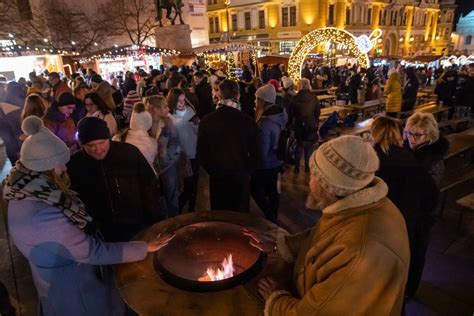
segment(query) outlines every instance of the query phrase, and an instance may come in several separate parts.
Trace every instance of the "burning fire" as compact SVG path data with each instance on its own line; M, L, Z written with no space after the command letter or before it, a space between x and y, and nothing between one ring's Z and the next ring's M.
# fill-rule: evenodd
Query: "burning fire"
M206 273L202 277L198 278L198 280L203 282L210 281L217 281L225 279L232 277L235 271L235 269L233 265L232 255L230 253L228 256L224 258L221 264L222 268L222 270L219 268L215 269L211 267L208 267Z

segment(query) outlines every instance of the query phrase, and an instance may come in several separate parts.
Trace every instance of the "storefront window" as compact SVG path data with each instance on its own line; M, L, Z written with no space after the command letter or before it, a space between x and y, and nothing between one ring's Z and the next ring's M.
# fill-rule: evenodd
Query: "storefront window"
M279 54L282 55L291 55L291 54L294 49L296 45L296 42L294 41L281 41L280 44L280 50Z

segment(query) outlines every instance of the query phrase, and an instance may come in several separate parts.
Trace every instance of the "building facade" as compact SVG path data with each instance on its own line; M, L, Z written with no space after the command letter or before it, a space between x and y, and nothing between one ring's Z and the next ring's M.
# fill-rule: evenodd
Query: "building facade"
M297 42L300 38L316 28L329 27L335 27L342 28L356 35L369 34L375 29L382 29L382 35L371 54L382 56L405 57L414 57L420 55L438 55L443 53L450 44L455 5L455 0L423 0L419 1L393 0L364 1L360 0L230 0L226 5L226 0L208 0L208 9L209 37L211 43L226 40L228 36L233 41L246 41L270 47L270 55L289 55Z
M459 53L467 56L468 55L474 54L474 11L472 11L465 16L461 16L456 26L456 32L453 37L454 43L454 49Z

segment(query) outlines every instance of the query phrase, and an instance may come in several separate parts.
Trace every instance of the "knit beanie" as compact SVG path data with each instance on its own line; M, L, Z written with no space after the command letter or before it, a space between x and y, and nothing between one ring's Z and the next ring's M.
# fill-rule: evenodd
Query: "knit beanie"
M276 92L274 86L270 84L267 84L257 89L255 94L256 98L263 100L266 102L274 104L276 101Z
M39 118L35 116L28 116L22 123L21 127L24 133L28 136L23 143L20 152L20 162L28 169L39 172L51 170L60 165L68 162L70 158L70 152L65 143L56 136L48 129L43 125L43 121Z
M152 116L151 115L146 109L144 104L140 102L140 103L135 104L133 111L131 115L130 124L130 129L132 130L136 130L147 131L151 129L153 122Z
M279 81L276 80L276 79L272 79L268 81L268 84L272 85L274 87L275 91L279 91L280 90L280 86Z
M58 107L65 106L73 104L75 105L77 100L76 99L72 93L68 92L64 92L60 94L57 101L57 105Z
M379 166L379 160L374 148L360 137L354 136L341 136L325 143L320 146L311 158L311 166L312 172L319 184L328 192L336 196L344 197L364 188L371 183Z
M95 117L83 117L78 123L77 127L78 133L78 137L82 145L84 145L92 141L102 139L110 139L110 132L105 121L99 118Z
M288 77L287 76L283 76L281 80L282 82L283 88L286 89L291 88L289 87L294 86L294 84L293 80L292 80Z

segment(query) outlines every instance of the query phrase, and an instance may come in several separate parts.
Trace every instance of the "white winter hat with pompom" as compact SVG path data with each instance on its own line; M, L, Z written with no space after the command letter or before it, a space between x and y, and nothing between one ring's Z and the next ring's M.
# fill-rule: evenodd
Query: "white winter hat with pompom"
M52 133L49 129L45 128L41 119L35 116L28 116L22 123L22 129L25 134L29 135L24 142L21 148L20 155L20 162L28 169L39 172L51 170L60 165L65 164L70 160L70 152L65 143Z

